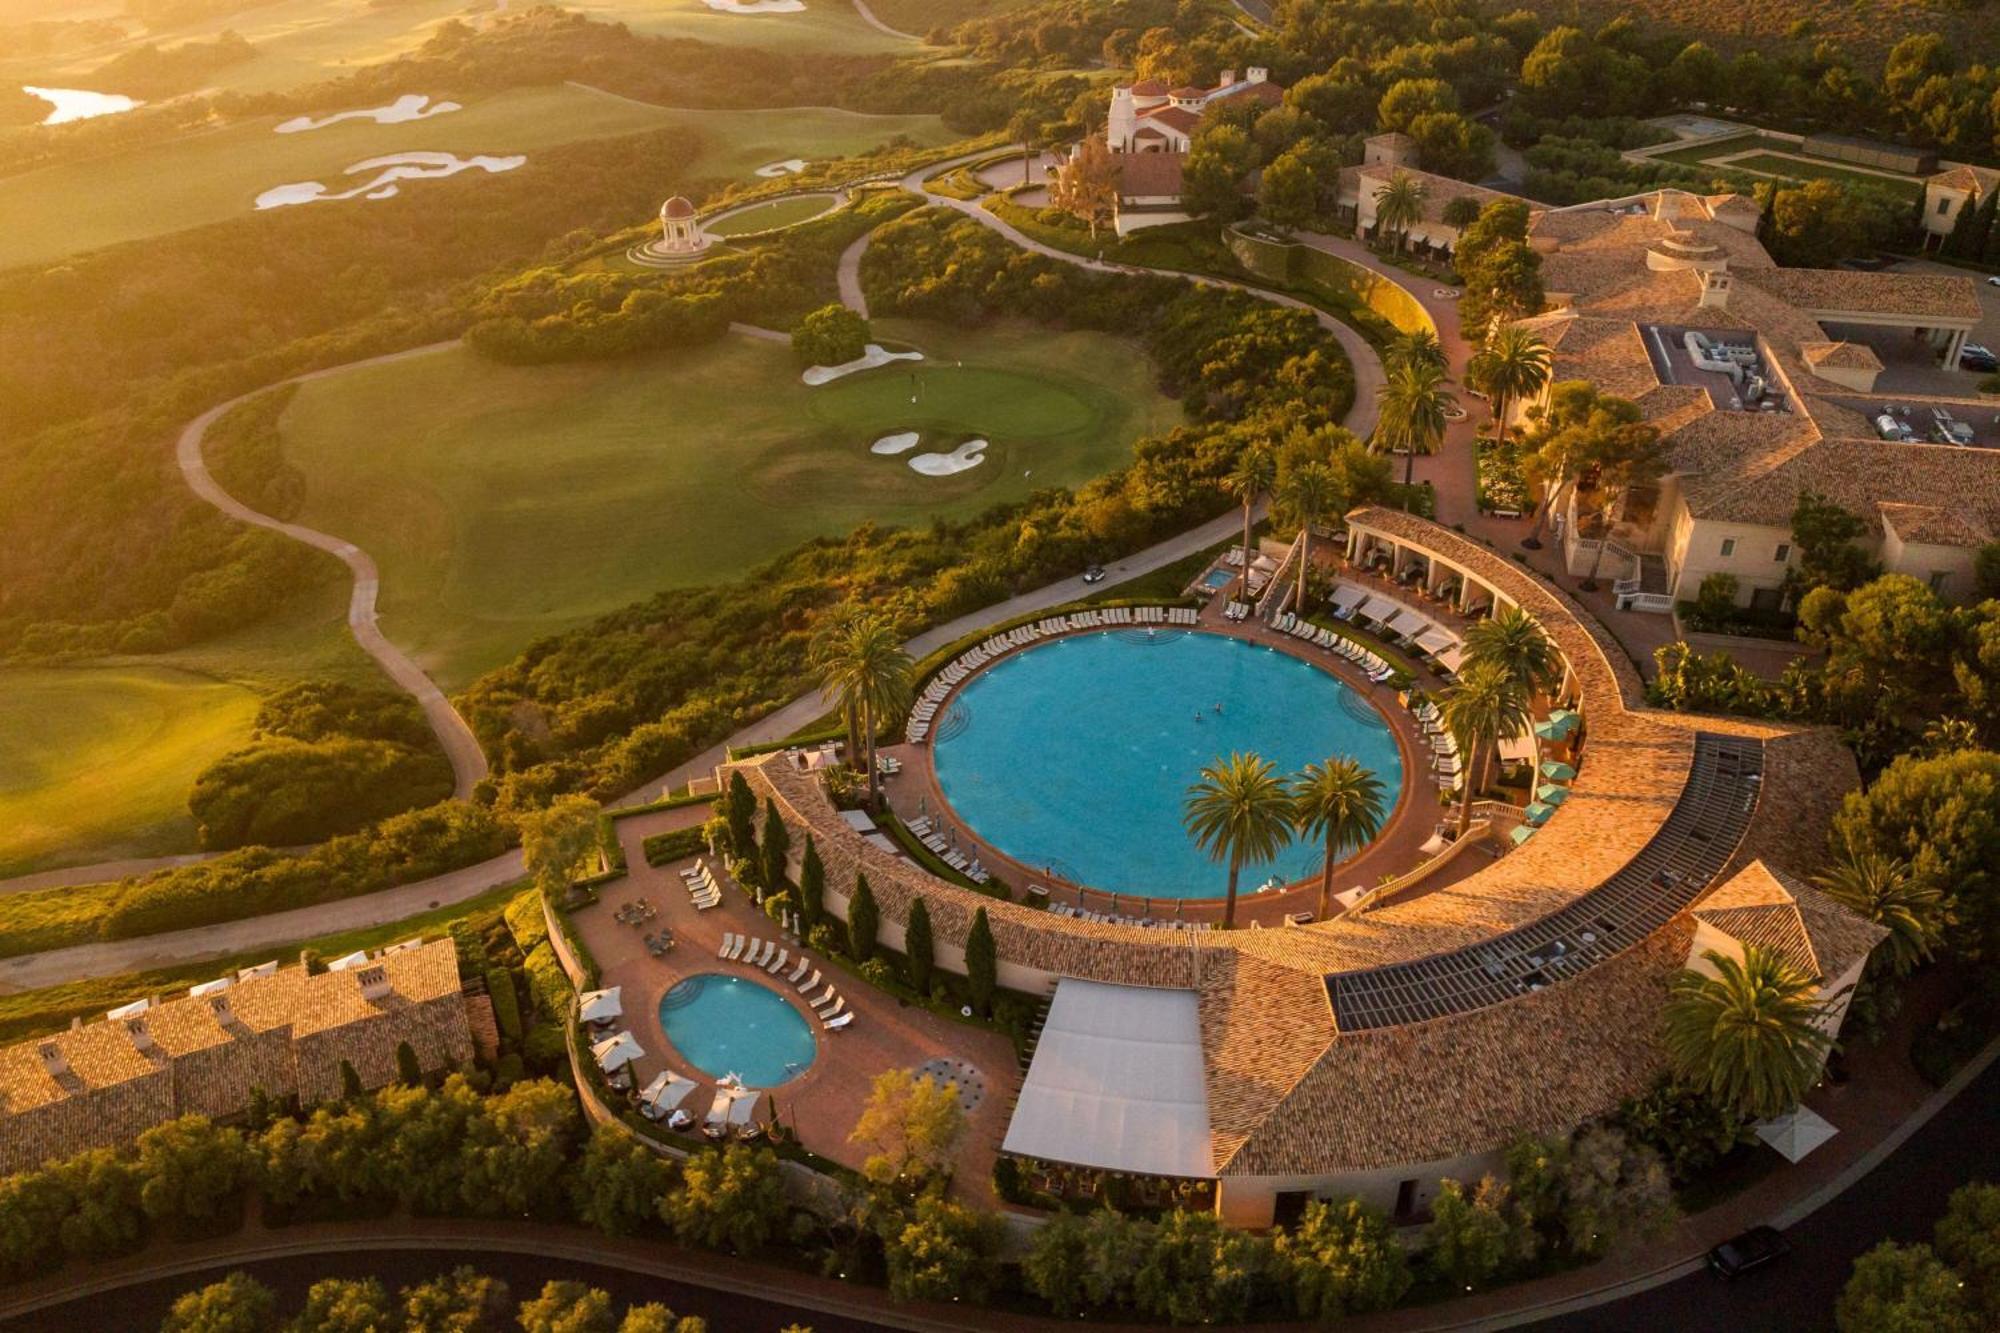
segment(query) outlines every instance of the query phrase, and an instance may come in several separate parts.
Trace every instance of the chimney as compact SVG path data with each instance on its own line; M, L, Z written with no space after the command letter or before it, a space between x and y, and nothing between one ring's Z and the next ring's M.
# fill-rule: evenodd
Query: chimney
M245 1027L234 1013L228 995L217 994L209 997L209 1005L218 1025L235 1035L239 1035Z
M1227 88L1233 86L1236 80L1234 69L1225 69L1220 72L1218 83L1218 88Z
M1700 307L1723 309L1727 307L1732 278L1725 270L1712 270L1703 274L1703 286L1698 303Z
M142 1053L148 1053L156 1049L156 1044L151 1036L144 1019L135 1018L125 1021L125 1029L136 1050Z
M58 1044L52 1041L38 1044L37 1051L45 1071L52 1078L60 1080L70 1073L70 1068Z
M1246 79L1248 83L1255 84L1266 82L1268 78L1268 71L1267 67L1251 66L1246 69Z
M373 1001L383 999L389 996L393 989L387 976L385 968L378 964L356 969L355 974L358 980L363 998Z

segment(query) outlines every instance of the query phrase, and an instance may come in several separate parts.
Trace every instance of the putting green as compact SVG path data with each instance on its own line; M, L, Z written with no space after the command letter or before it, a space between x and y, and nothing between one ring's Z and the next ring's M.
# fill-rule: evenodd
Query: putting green
M0 669L0 878L54 866L195 850L195 830L185 804L194 776L209 763L247 739L259 699L250 689L177 670L148 667Z
M714 222L702 224L704 231L713 236L739 236L798 224L821 216L839 205L840 197L831 193L816 193L776 199L724 214Z
M1122 464L1135 437L1176 425L1180 409L1155 389L1151 364L1133 343L1100 335L1010 327L975 330L877 320L877 336L920 346L931 360L899 363L808 389L787 346L735 335L709 348L600 363L538 367L496 366L459 349L304 384L281 422L286 455L309 482L302 523L352 539L375 555L383 573L383 628L451 688L510 658L529 642L664 589L727 579L809 537L845 532L866 519L895 525L970 514L1045 486L1075 484ZM916 454L950 451L974 436L991 440L983 464L952 477L923 477L907 465ZM911 429L924 438L902 457L871 454L875 439Z
M683 131L703 148L688 170L690 177L750 177L753 168L786 157L822 158L864 152L903 134L927 145L948 142L953 137L933 115L866 115L829 108L741 111L658 108L580 87L520 89L469 102L459 111L392 126L355 119L304 132L276 134L277 117L263 117L139 150L49 168L0 180L0 267L49 260L96 247L137 240L252 214L257 195L276 185L320 179L339 189L347 168L374 156L417 151L527 156L565 143L670 128ZM359 199L298 205L311 208L370 208L390 206ZM405 199L421 201L436 186L421 180L403 184Z
M863 22L849 0L806 0L805 10L786 13L735 14L711 9L700 0L565 0L564 7L604 21L624 23L638 33L667 37L688 38L721 45L758 47L772 50L840 54L902 53L917 49L908 41L883 34Z

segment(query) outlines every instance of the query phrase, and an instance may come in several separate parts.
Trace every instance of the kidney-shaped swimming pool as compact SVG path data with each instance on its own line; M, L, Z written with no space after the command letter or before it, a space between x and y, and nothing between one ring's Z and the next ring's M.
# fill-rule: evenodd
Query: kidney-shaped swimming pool
M816 1043L809 1021L780 994L754 981L718 973L700 973L683 979L662 997L659 1008L660 1023L667 1038L691 1065L716 1080L734 1073L749 1087L776 1087L803 1073L816 1057Z
M1376 773L1390 793L1401 790L1402 766L1396 741L1384 717L1354 689L1312 663L1242 640L1206 633L1134 628L1056 640L1010 656L979 674L954 696L934 731L934 763L940 788L956 815L980 838L1023 864L1090 887L1152 897L1222 897L1227 871L1199 851L1182 826L1183 799L1202 768L1235 751L1254 751L1287 773L1334 756L1351 756ZM1246 891L1273 874L1289 883L1319 870L1320 847L1295 843L1274 861L1245 867L1239 883Z

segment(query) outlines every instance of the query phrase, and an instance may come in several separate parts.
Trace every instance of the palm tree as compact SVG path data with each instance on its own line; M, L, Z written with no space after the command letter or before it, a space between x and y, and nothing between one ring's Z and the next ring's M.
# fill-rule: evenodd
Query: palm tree
M1228 864L1228 874L1224 929L1233 928L1240 871L1244 865L1272 860L1291 842L1293 834L1293 803L1291 793L1273 765L1255 754L1238 752L1203 769L1199 780L1189 787L1184 805L1184 826L1199 848L1213 860Z
M1828 1038L1816 1023L1822 1010L1811 998L1813 983L1772 950L1753 944L1745 946L1741 961L1711 949L1703 954L1716 975L1685 969L1676 977L1664 1015L1663 1043L1679 1077L1746 1117L1761 1118L1783 1113L1794 1106L1817 1078Z
M839 655L842 643L856 622L864 613L858 604L848 601L830 610L816 629L809 646L809 662L822 672L822 686L830 692L834 687L824 684L825 664ZM841 708L846 734L847 754L852 762L862 752L858 700L843 693L841 699Z
M1504 672L1527 692L1552 691L1560 686L1563 673L1563 660L1536 620L1518 606L1510 606L1468 628L1464 636L1464 662L1471 664L1490 662L1498 664Z
M1375 436L1388 448L1406 450L1405 487L1412 485L1414 456L1434 452L1445 434L1447 414L1457 401L1447 388L1448 381L1442 368L1427 361L1399 361L1394 365L1379 393L1380 417Z
M1422 181L1402 171L1395 171L1388 182L1376 188L1375 198L1378 232L1394 231L1398 238L1398 254L1405 250L1409 228L1422 220L1427 188Z
M1308 765L1293 781L1294 822L1301 837L1323 837L1325 846L1317 918L1325 921L1330 908L1334 867L1342 857L1367 845L1378 833L1385 817L1383 784L1374 773L1350 757L1333 757L1322 763Z
M1310 562L1313 525L1325 521L1338 511L1344 500L1344 486L1330 465L1320 462L1311 462L1292 469L1286 478L1282 490L1283 503L1300 522L1300 564L1294 609L1303 615L1307 598L1307 576Z
M1444 724L1458 745L1463 767L1459 834L1469 828L1472 797L1482 785L1488 754L1501 740L1517 735L1529 725L1530 717L1527 691L1504 666L1491 661L1465 664L1457 684L1445 692L1440 710Z
M1271 490L1275 483L1276 469L1275 459L1269 449L1259 445L1245 450L1232 473L1225 481L1225 488L1240 501L1243 507L1243 565L1241 577L1243 600L1249 601L1249 580L1251 565L1251 544L1252 510L1257 499Z
M1400 334L1392 340L1386 350L1385 363L1392 366L1413 363L1428 363L1442 371L1448 369L1447 358L1435 330L1427 328L1419 328Z
M1507 407L1512 401L1538 394L1550 380L1552 361L1551 348L1537 333L1519 324L1500 324L1468 364L1467 380L1490 396L1493 404L1494 438L1504 438Z
M864 754L850 749L850 758L865 762L869 806L879 805L879 781L876 762L877 734L885 721L909 706L912 664L892 623L880 614L857 610L846 617L844 629L816 644L815 662L823 691L838 698L843 708L857 716Z
M1889 930L1887 960L1895 976L1906 976L1915 965L1929 960L1948 922L1939 889L1916 880L1907 861L1849 848L1827 873L1815 881L1829 896L1853 912Z

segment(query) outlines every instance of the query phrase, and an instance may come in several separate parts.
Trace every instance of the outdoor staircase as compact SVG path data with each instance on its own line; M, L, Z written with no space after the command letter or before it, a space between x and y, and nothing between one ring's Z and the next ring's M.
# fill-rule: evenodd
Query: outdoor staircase
M1667 571L1663 557L1657 554L1641 553L1636 556L1638 571L1637 577L1617 580L1613 585L1618 609L1666 614L1672 610L1672 599L1668 590Z

